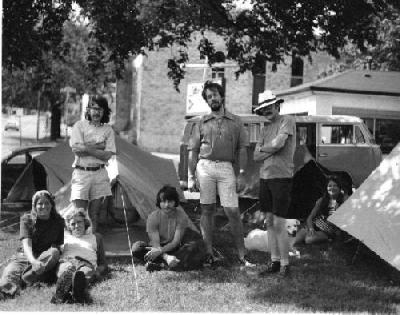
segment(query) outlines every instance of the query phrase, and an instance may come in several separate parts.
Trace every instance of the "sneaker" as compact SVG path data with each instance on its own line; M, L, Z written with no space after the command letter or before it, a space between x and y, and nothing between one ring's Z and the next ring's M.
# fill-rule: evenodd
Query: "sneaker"
M280 271L281 267L280 262L278 261L272 261L269 265L265 270L260 272L259 274L260 276L264 276L272 273L276 273Z
M151 262L147 262L145 265L146 271L151 272L155 271L159 271L163 269L163 264Z
M73 271L72 269L68 269L63 273L61 275L57 281L56 286L56 291L51 300L51 303L55 304L59 304L69 302L71 299L72 280L73 276Z
M285 266L281 266L279 272L279 276L284 278L285 277L291 276L290 275L290 269L289 265L283 265Z
M204 260L203 266L206 267L216 267L222 265L222 260L217 258L211 254L207 254Z
M256 264L252 263L249 261L247 256L246 255L242 258L239 258L239 263L241 267L253 268L256 267Z
M166 255L164 258L170 268L174 268L177 267L180 261L178 258L172 255Z
M84 303L86 294L86 286L87 288L86 278L83 272L81 271L77 271L73 274L72 281L72 295L75 302L80 303Z

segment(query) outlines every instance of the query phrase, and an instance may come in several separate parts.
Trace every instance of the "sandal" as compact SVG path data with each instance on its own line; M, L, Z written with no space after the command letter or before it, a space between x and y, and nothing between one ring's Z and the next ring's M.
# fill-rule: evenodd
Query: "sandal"
M204 260L203 266L206 267L212 267L216 266L221 265L222 260L217 258L211 254L207 254L207 255Z

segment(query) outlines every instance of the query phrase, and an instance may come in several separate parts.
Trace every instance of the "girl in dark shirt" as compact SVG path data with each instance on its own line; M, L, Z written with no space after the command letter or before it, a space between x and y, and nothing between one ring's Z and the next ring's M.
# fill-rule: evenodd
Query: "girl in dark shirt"
M325 193L321 198L316 201L315 205L306 221L306 227L298 231L295 244L303 242L309 244L326 241L335 237L335 235L339 232L338 228L327 220L328 217L336 211L343 202L347 199L347 195L344 194L342 184L336 176L329 176L328 179L327 188Z
M12 297L25 285L30 285L38 281L45 281L54 270L60 256L59 247L64 241L64 221L60 215L56 211L53 197L46 189L35 193L32 199L32 207L31 212L23 215L20 221L20 239L22 243L15 256L12 257L10 262L5 268L0 280L0 300L8 297Z

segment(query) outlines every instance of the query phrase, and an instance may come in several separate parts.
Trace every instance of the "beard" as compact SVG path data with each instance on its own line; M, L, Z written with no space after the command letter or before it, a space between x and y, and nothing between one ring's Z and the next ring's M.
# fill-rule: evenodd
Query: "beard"
M210 106L212 111L218 111L220 110L222 106L222 102L212 102Z

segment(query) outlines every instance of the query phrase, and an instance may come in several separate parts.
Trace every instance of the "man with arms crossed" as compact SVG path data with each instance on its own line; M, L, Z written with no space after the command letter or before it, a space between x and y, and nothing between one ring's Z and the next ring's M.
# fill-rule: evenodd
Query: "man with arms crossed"
M261 206L261 210L266 214L266 222L268 233L268 240L271 250L271 263L266 270L260 273L261 276L271 273L280 273L281 276L289 276L289 249L288 234L286 228L286 216L290 205L291 195L292 180L294 169L293 157L295 150L296 130L294 117L290 116L280 115L280 105L284 100L278 99L270 91L266 91L259 95L259 106L254 110L256 114L266 117L270 122L266 124L262 131L254 152L254 161L264 161L260 169L260 187L259 198Z
M76 122L72 130L70 141L70 145L75 156L71 185L71 200L76 208L81 208L88 209L88 213L92 224L92 233L97 232L98 217L104 198L112 195L110 181L105 166L112 155L116 154L115 139L114 131L108 123L109 122L111 110L109 109L107 99L101 95L93 97L85 115L85 120Z
M194 128L191 135L188 148L189 152L189 174L188 187L192 192L196 186L196 175L200 188L200 200L202 212L200 223L202 234L208 255L206 262L212 265L215 261L212 249L212 239L216 206L216 197L217 189L221 203L229 220L231 229L238 253L240 263L245 266L251 266L245 257L243 230L238 204L238 195L236 189L236 177L233 165L240 159L240 177L244 171L247 160L247 151L248 141L246 132L240 118L227 111L224 105L224 89L217 83L207 81L204 85L202 96L211 109L211 113L203 116L200 121Z

